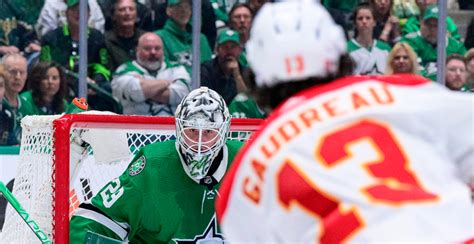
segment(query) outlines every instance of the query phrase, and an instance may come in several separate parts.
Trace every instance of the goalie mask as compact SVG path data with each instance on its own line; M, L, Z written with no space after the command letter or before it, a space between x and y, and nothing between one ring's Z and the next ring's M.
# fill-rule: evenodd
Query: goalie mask
M184 169L191 178L197 182L204 178L208 172L214 159L216 158L225 144L230 124L230 115L224 99L216 92L206 87L201 87L192 91L181 101L176 110L176 138L177 136L176 146L182 156Z

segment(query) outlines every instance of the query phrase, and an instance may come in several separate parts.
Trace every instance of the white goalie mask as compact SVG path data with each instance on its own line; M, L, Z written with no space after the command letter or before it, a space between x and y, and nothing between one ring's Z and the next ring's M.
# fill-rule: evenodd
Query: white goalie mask
M192 91L181 101L176 110L176 147L180 151L184 161L183 165L185 170L191 178L198 182L207 174L213 161L225 144L230 124L230 115L224 99L216 92L206 87L201 87Z

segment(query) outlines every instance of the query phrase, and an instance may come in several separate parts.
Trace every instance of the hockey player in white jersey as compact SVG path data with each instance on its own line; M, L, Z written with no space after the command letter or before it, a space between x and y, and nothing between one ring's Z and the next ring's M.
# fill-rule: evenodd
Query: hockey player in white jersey
M342 75L341 57L345 56L346 41L340 27L336 26L324 8L313 1L290 1L266 4L255 18L247 48L248 60L256 76L257 100L272 112L264 126L239 153L224 181L217 204L218 219L229 242L278 243L330 243L439 242L458 243L474 241L474 224L470 191L468 185L474 183L474 123L473 119L474 99L472 95L452 92L419 76L407 75L369 77L360 76L335 79Z

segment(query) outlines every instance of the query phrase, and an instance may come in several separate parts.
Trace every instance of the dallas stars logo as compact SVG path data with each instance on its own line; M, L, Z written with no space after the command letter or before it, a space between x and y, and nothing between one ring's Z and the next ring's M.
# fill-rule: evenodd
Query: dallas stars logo
M144 169L146 164L146 160L145 156L142 156L138 159L130 166L129 171L129 175L132 176L138 175Z
M172 239L178 244L191 244L198 243L202 241L212 241L212 243L223 243L224 239L223 235L222 234L217 232L217 223L216 219L214 215L206 228L206 230L200 235L195 236L194 239Z

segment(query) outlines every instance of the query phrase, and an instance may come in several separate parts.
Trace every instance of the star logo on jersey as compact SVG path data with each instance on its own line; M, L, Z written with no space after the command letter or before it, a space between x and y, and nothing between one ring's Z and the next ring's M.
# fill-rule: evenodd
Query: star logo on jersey
M129 171L129 175L132 176L138 175L139 173L143 171L144 167L145 169L146 161L145 156L142 156L138 159L130 166Z
M372 70L367 70L366 72L362 72L361 75L374 75L383 74L383 72L379 70L377 64L374 64L372 68L370 69Z
M217 232L217 224L216 220L215 215L214 215L211 220L203 234L195 236L194 239L172 239L178 244L189 244L208 243L224 243L224 238L222 234Z
M178 52L174 53L174 55L177 61L177 63L182 64L180 65L191 66L192 64L192 56L191 52L187 51L181 51L183 52Z

